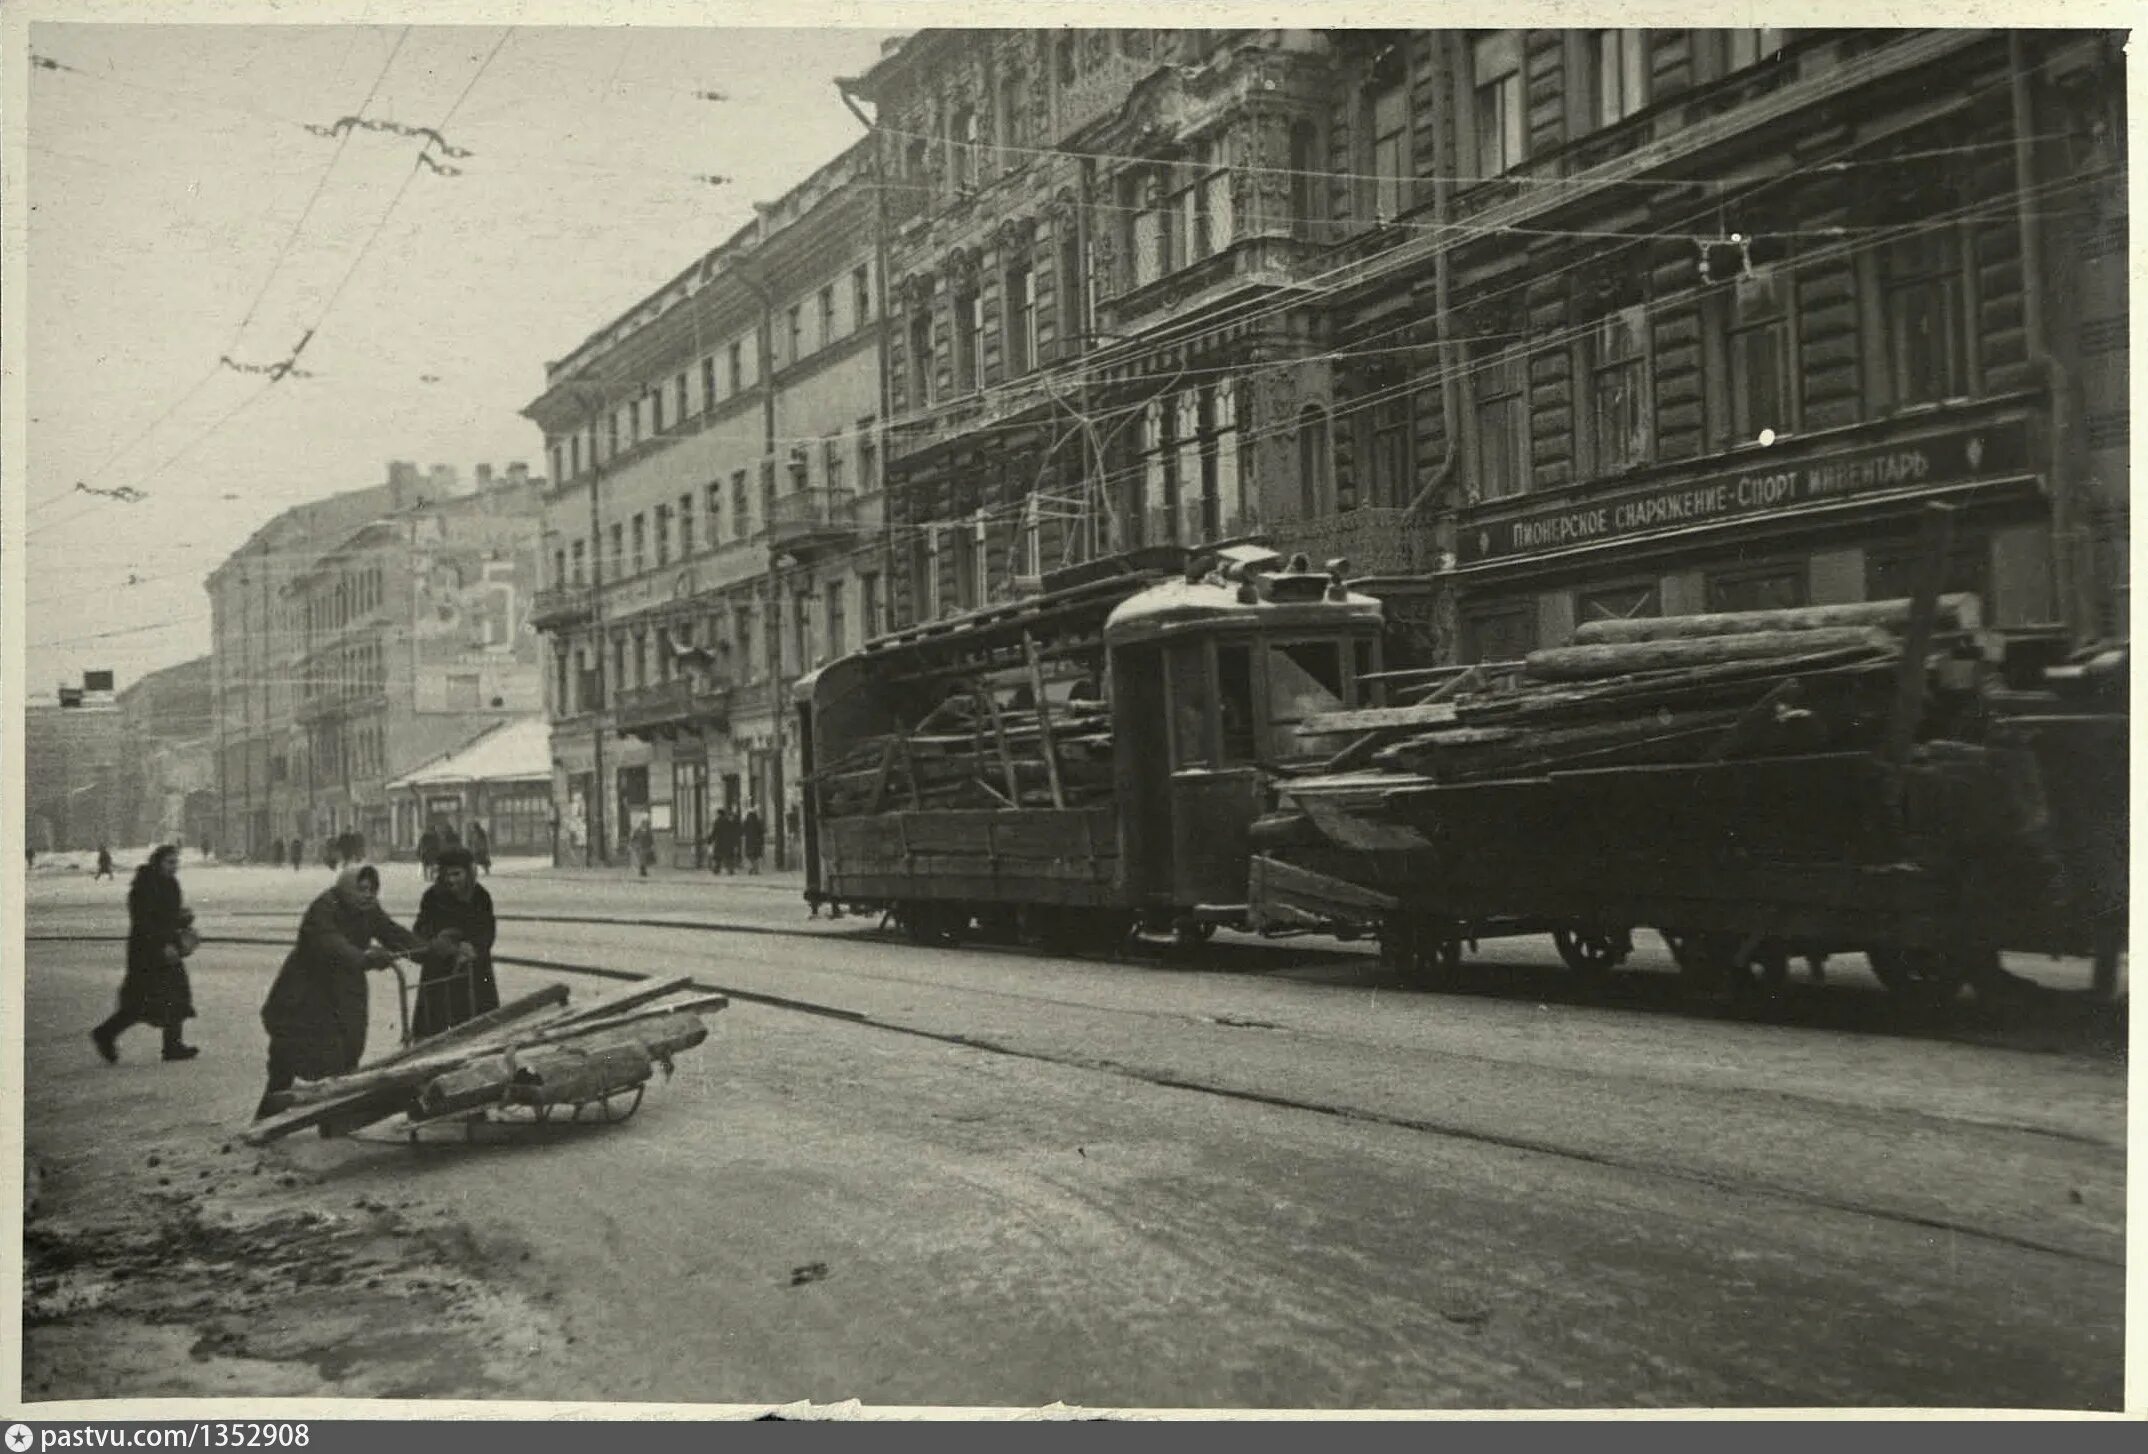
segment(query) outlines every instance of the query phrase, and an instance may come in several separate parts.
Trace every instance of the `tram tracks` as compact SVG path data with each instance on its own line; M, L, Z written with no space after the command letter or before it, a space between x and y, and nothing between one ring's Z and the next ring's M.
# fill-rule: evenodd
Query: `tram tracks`
M1120 1078L1158 1088L1548 1158L1739 1197L1750 1197L1959 1237L2087 1264L2123 1268L2124 1258L1960 1219L1829 1194L1783 1180L1704 1169L1439 1117L1405 1114L1330 1097L1289 1094L1095 1054L1017 1044L991 1035L931 1027L805 997L780 995L696 977L693 987L753 1004L999 1057ZM845 935L760 925L724 925L584 916L503 916L506 920L743 933L787 938L842 939L881 945L887 941L869 933ZM2061 1130L1910 1110L1888 1112L1933 1126L1977 1133L2040 1136L2093 1150L2113 1152L2108 1143ZM631 983L652 977L645 972L552 957L498 955L496 964ZM26 934L28 942L120 943L123 935L45 933ZM222 935L204 942L285 948L285 937ZM1166 1015L1232 1028L1226 1019L1161 1010ZM1273 1026L1292 1035L1319 1036L1319 1031ZM923 986L926 982L886 976L867 977ZM1841 1104L1814 1101L1840 1112ZM1099 1013L1112 1007L1082 1005Z

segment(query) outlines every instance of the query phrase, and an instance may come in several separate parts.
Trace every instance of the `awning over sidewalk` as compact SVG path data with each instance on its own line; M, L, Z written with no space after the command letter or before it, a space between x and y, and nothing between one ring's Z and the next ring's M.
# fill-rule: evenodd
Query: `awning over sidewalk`
M539 715L499 723L460 747L388 783L389 790L396 791L482 782L547 781L551 778L550 722Z

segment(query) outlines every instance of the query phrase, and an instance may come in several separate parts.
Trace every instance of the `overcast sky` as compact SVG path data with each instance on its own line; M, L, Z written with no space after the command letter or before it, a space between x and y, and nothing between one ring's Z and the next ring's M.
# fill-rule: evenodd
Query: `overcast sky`
M283 507L381 481L388 460L544 468L540 436L517 412L541 390L543 363L561 356L862 134L831 82L869 66L888 31L43 25L33 28L31 50L75 70L32 69L29 93L27 687L40 694L87 668L116 668L121 684L209 649L206 573ZM302 129L360 112L367 117L434 128L469 153L455 176L412 175L417 142L360 130L340 144ZM216 367L220 355L260 365L285 357L318 319L299 366L317 376L275 383ZM76 492L76 482L145 494L132 505Z

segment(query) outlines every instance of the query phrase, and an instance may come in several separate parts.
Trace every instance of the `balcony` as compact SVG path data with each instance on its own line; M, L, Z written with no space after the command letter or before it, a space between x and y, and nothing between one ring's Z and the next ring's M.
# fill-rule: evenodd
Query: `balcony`
M541 631L569 629L589 621L592 616L592 592L587 586L571 585L544 588L535 593L531 610L531 623L534 629Z
M685 676L618 694L613 716L617 732L647 740L695 735L705 730L722 731L728 724L729 686Z
M845 547L853 543L858 532L855 492L817 487L792 492L775 498L758 538L773 552L784 552L802 560L822 551Z
M1368 507L1316 517L1275 523L1267 531L1274 548L1286 555L1304 551L1316 566L1338 557L1348 560L1346 575L1352 579L1374 576L1421 575L1441 568L1432 526L1421 517L1413 519L1407 510L1395 507Z

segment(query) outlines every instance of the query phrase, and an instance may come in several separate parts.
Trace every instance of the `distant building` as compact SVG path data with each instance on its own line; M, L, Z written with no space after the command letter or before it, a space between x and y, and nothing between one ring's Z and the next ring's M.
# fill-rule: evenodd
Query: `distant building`
M26 705L24 724L25 766L25 840L28 847L40 852L93 849L102 844L121 847L129 829L126 797L128 745L125 721L111 689L111 672L85 673L85 681L99 680L100 690L64 684L51 698L33 697Z
M536 639L529 626L544 482L518 463L498 477L485 465L466 486L451 467L435 465L427 474L398 461L385 484L285 511L211 574L220 846L256 859L297 837L315 857L323 840L348 831L360 832L377 855L401 845L386 789L388 780L505 720L537 710L541 691Z
M882 311L874 242L875 195L862 142L819 169L679 276L546 369L546 390L523 411L544 430L557 486L546 511L547 586L537 623L550 637L548 683L566 854L579 860L614 854L639 822L651 825L659 852L684 865L698 862L717 808L761 809L781 861L783 806L799 802L798 753L786 691L797 675L886 629L885 556L881 533L879 349Z
M183 842L191 846L213 841L215 818L214 676L212 659L205 656L144 676L116 696L127 737L121 796L126 815L113 846Z
M474 826L482 824L491 856L551 855L555 825L549 721L536 713L492 726L468 743L388 782L387 787L395 810L397 854L410 852L423 831L453 829L464 847L474 846Z

